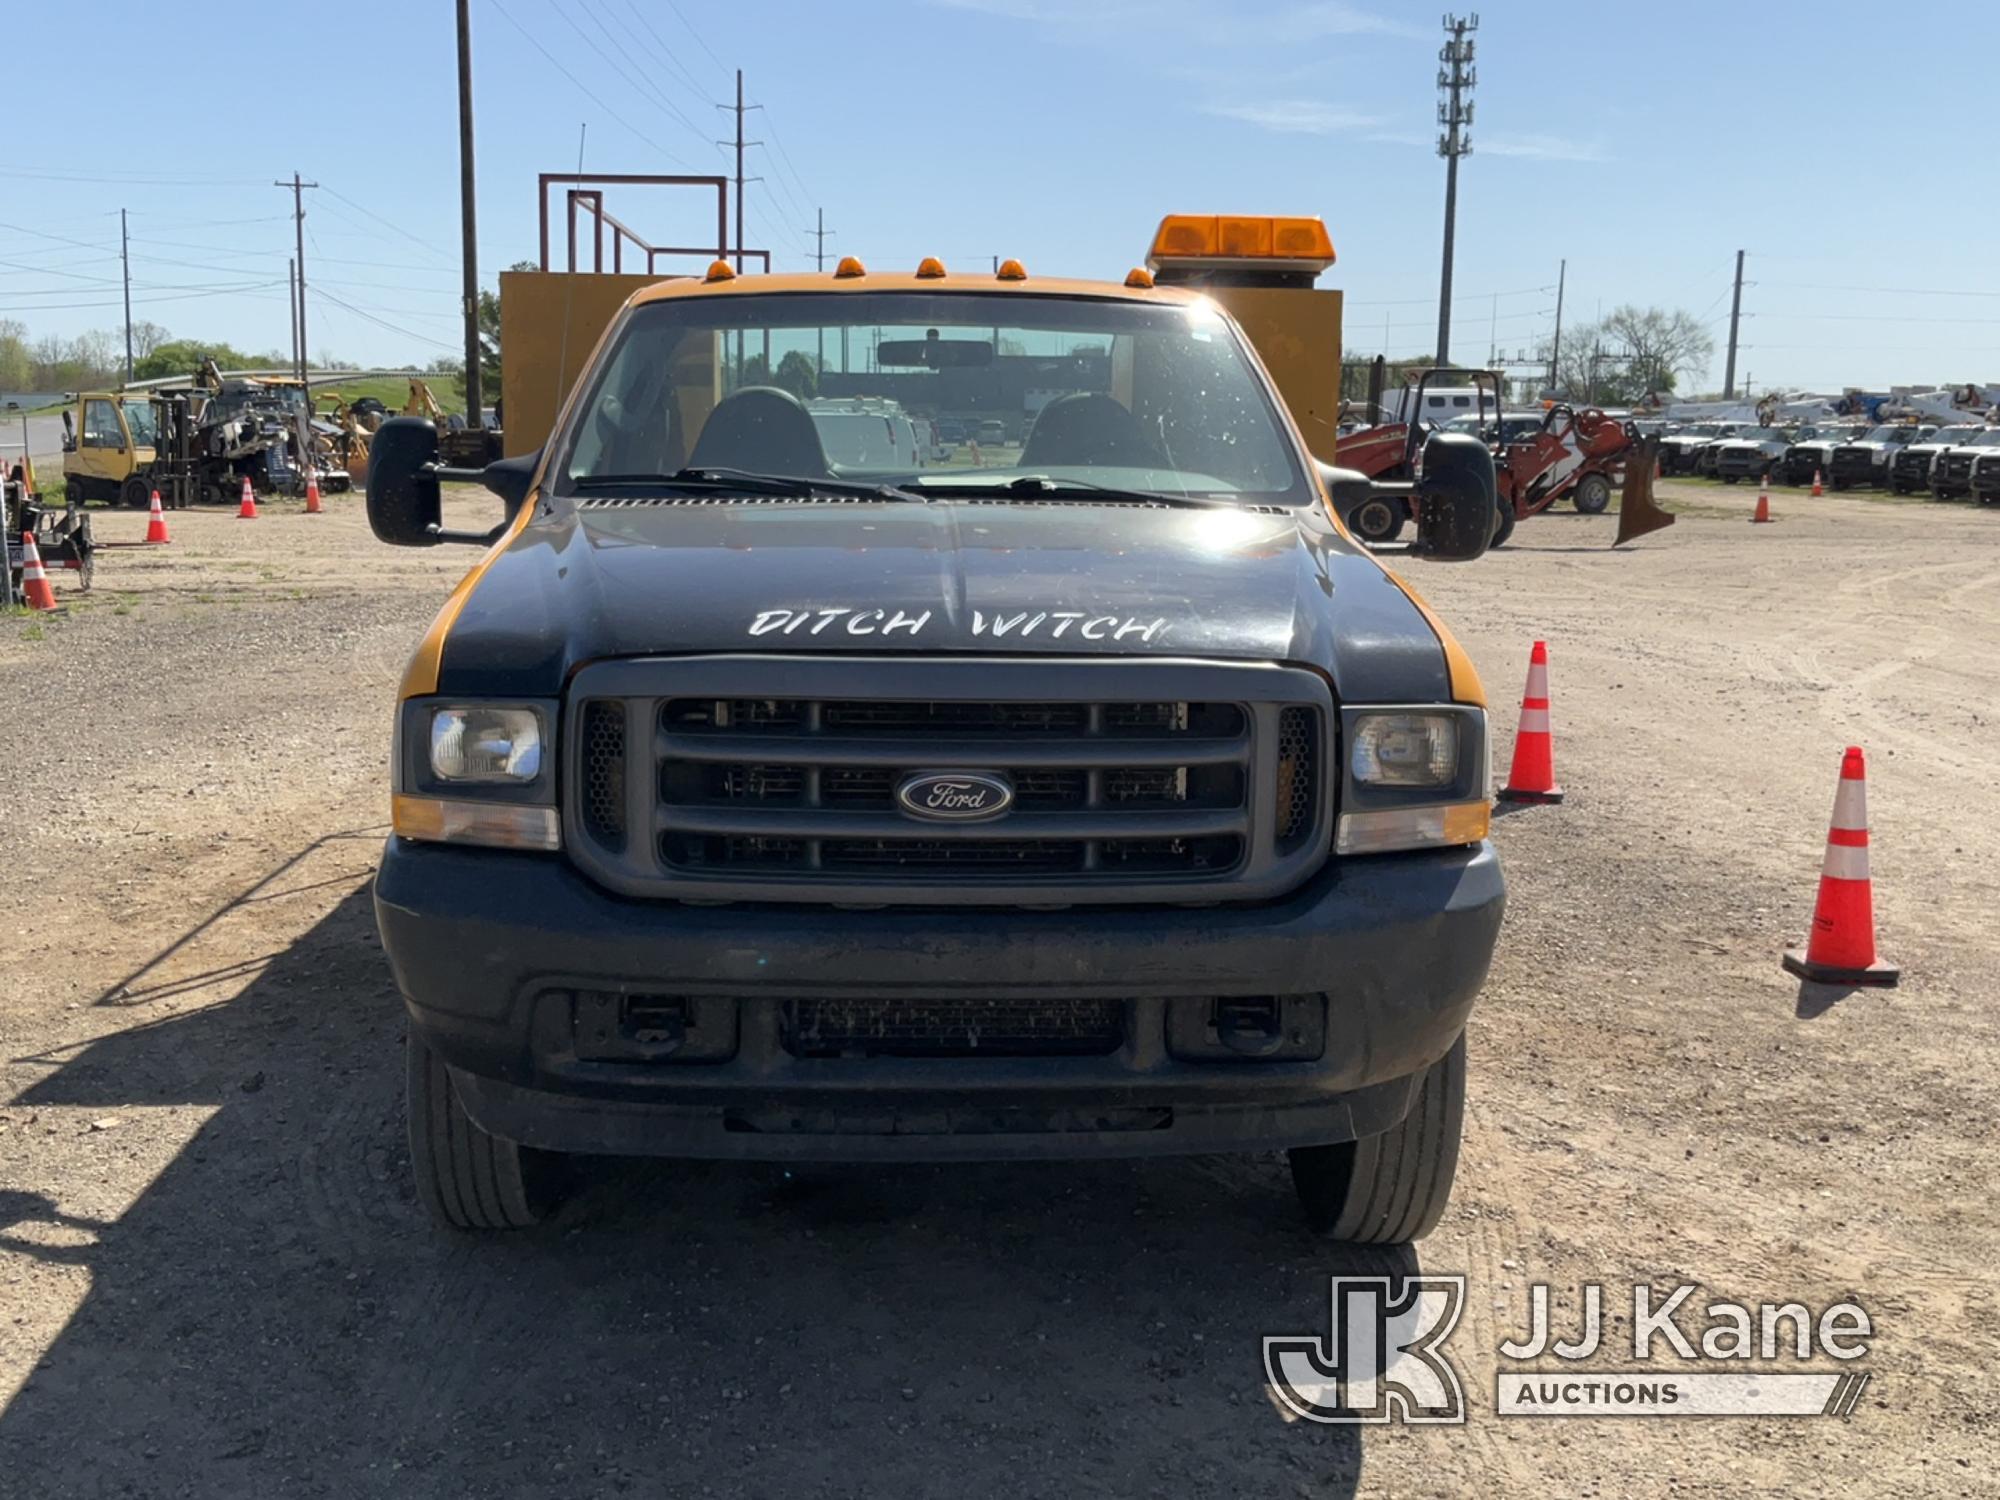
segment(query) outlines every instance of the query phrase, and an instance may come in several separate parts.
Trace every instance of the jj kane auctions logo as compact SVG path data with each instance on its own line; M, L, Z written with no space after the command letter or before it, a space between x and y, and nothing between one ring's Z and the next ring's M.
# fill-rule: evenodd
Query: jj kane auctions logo
M1604 1286L1589 1282L1578 1289L1579 1322L1574 1337L1558 1337L1551 1313L1551 1288L1538 1282L1530 1286L1529 1327L1524 1337L1501 1341L1494 1410L1500 1416L1850 1416L1872 1377L1851 1364L1865 1356L1875 1329L1867 1312L1854 1302L1833 1303L1817 1313L1801 1302L1708 1302L1700 1310L1704 1323L1692 1321L1692 1283L1665 1293L1646 1283L1630 1288L1630 1358L1643 1368L1619 1370L1573 1368L1605 1351ZM1330 1320L1325 1335L1267 1337L1262 1344L1265 1374L1278 1404L1298 1419L1327 1424L1387 1423L1458 1424L1467 1420L1461 1373L1443 1347L1458 1325L1467 1293L1467 1277L1331 1277ZM1838 1364L1833 1370L1800 1371L1796 1365L1823 1357ZM1711 1368L1687 1369L1698 1360Z

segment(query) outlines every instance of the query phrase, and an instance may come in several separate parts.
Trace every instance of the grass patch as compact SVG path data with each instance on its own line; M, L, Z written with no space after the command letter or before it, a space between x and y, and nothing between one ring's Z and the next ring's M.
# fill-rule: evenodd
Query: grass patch
M30 625L22 632L21 639L30 642L41 642L47 637L41 624L37 622Z
M195 602L204 605L217 603L215 595L208 593L199 593L193 597Z

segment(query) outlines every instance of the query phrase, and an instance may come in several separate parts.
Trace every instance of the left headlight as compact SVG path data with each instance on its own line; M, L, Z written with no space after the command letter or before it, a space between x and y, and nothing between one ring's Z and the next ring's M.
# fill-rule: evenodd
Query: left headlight
M552 702L483 703L417 698L400 704L393 753L395 785L392 806L394 832L404 838L515 849L554 850L561 848L551 736L557 706Z

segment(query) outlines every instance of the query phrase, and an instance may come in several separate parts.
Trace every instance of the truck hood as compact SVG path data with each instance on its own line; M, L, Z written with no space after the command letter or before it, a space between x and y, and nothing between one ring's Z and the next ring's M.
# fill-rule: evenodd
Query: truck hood
M936 500L931 503L705 497L553 503L490 559L449 629L440 658L440 692L557 697L574 667L603 658L698 652L1142 655L1306 663L1327 673L1346 702L1449 701L1451 688L1442 644L1423 613L1378 562L1337 530L1319 508L1185 508L1119 503Z

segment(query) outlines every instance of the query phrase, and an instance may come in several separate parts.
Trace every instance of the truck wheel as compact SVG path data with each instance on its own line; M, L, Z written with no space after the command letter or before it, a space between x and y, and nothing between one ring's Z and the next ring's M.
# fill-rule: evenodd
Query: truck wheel
M142 476L134 474L126 477L119 492L119 502L124 508L138 510L149 509L151 488Z
M1734 474L1720 475L1723 484L1732 485L1739 483L1741 476Z
M1511 506L1502 501L1496 507L1495 523L1493 532L1489 542L1489 547L1495 549L1503 547L1511 537L1515 529L1517 518Z
M1466 1071L1466 1044L1462 1033L1449 1052L1427 1071L1407 1117L1389 1131L1357 1141L1291 1150L1288 1154L1296 1191L1310 1225L1332 1239L1359 1244L1395 1244L1423 1238L1436 1226L1448 1202L1454 1178L1463 1121Z
M485 1132L464 1111L445 1065L413 1034L406 1039L406 1105L410 1150L418 1196L438 1222L459 1231L482 1231L527 1228L542 1220L556 1205L553 1157Z
M1576 512L1594 515L1604 513L1610 501L1612 491L1609 479L1601 474L1591 474L1581 479L1571 497Z
M1399 498L1381 497L1367 498L1352 508L1346 517L1346 524L1363 542L1378 543L1393 541L1401 532L1406 520L1406 508Z

